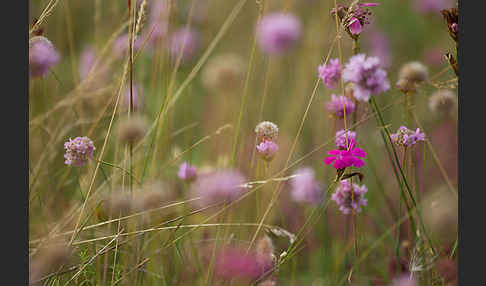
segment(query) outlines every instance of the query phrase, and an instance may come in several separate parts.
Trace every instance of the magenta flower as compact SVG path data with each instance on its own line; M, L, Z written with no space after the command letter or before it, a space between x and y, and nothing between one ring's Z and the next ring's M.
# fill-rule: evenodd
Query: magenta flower
M93 151L96 149L93 143L89 138L85 136L86 137L76 137L74 140L70 138L67 142L64 143L64 148L66 152L64 156L66 165L71 165L80 167L87 163L91 159L93 155Z
M339 207L340 211L345 215L352 214L353 208L356 213L361 212L361 207L367 205L367 199L364 198L364 194L368 191L367 187L364 185L360 186L356 184L351 184L349 180L342 180L334 193L332 194L331 199L335 201Z
M196 54L198 50L199 46L199 37L198 33L194 30L190 28L186 29L187 28L180 28L173 33L170 40L170 50L173 60L175 61L181 53L181 62L187 62L191 60Z
M341 77L341 66L339 60L340 59L331 59L327 65L323 64L318 66L318 72L319 76L327 87L331 89L335 87L335 86L339 81Z
M338 149L342 150L346 149L347 144L346 143L346 142L350 142L352 140L356 140L356 133L347 129L346 133L344 129L341 130L337 131L335 137L335 143L338 148ZM347 135L347 139L346 137Z
M218 252L215 259L215 275L224 279L231 279L254 280L270 269L272 267L271 263L265 263L260 259L256 253L252 252L248 253L243 249L235 247L227 247Z
M257 25L257 38L259 46L265 52L269 54L280 54L287 51L295 45L301 34L301 24L297 17L291 14L281 13L270 13L272 14L265 15Z
M343 118L344 116L344 112L347 115L355 111L355 104L352 100L345 96L344 97L344 106L343 103L343 97L332 94L331 97L331 101L327 103L326 109L338 118Z
M315 173L313 169L308 167L302 169L298 169L295 173L296 177L292 178L290 182L291 184L291 196L293 200L299 202L303 202L315 204L319 203L319 202L322 197L322 186L316 181L315 177Z
M263 159L267 161L271 161L274 157L279 148L277 144L274 142L270 140L263 140L261 143L256 146L257 152L261 155Z
M359 35L362 31L363 27L358 18L354 17L353 17L349 20L348 27L349 31L354 35Z
M196 200L196 204L202 207L212 204L227 201L231 201L236 199L247 190L242 186L246 180L244 176L239 171L230 169L228 170L224 170L205 175L198 175L196 180L191 187L191 192L193 197L200 197L200 200Z
M181 180L188 181L192 181L196 178L197 174L196 171L196 167L186 162L183 162L179 167L178 176Z
M425 139L425 134L420 132L420 129L418 128L414 131L410 130L406 127L405 126L401 126L397 131L396 133L390 135L390 137L395 144L403 146L410 147L415 144L419 141L424 141Z
M29 76L33 78L38 77L44 76L49 70L53 66L58 63L60 58L59 54L51 42L46 38L42 36L35 36L29 40Z
M334 163L333 166L334 168L339 170L348 167L353 166L359 168L365 165L364 161L360 158L366 157L366 152L356 146L355 140L349 140L349 148L343 150L337 149L329 151L328 154L331 155L324 160L324 163L327 165Z
M380 67L380 61L378 57L367 57L363 54L359 54L350 58L343 71L342 77L345 82L354 82L354 91L353 95L357 100L364 101L368 101L371 95L375 95L386 91L390 88L390 84L387 78L387 72Z

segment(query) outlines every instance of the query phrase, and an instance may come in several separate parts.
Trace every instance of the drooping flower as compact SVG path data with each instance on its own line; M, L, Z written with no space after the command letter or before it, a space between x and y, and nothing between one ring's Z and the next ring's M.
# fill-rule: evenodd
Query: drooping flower
M239 171L230 169L228 170L223 170L205 175L199 175L191 188L192 197L199 197L201 198L195 202L200 206L204 206L225 201L231 201L236 199L247 190L242 186L246 179Z
M46 38L42 36L34 36L29 41L29 74L32 78L44 76L49 70L53 66L59 62L60 57L58 52L50 41Z
M195 29L189 28L180 28L173 33L170 39L170 50L172 57L174 61L181 55L181 63L188 62L196 55L199 47L199 36Z
M353 96L360 101L368 101L371 95L375 95L386 91L390 88L390 84L388 80L386 71L381 68L379 58L375 57L367 57L363 54L357 54L359 55L352 56L346 65L343 71L342 76L345 82L354 82L354 89Z
M331 155L324 160L324 162L327 166L333 163L333 167L338 170L353 166L359 168L365 165L364 161L360 158L366 157L366 152L356 146L356 140L349 140L349 148L343 150L337 149L329 151L328 154Z
M348 180L342 180L334 193L332 194L331 199L335 201L339 207L340 211L344 214L352 214L354 208L355 213L361 212L361 207L367 205L367 199L363 197L368 190L365 185L360 186L357 184L353 184Z
M415 144L419 141L424 141L425 139L425 134L420 132L420 128L417 128L416 131L409 130L406 126L401 126L397 131L396 133L390 135L390 137L394 143L398 145L403 146L409 147Z
M183 162L179 167L178 176L181 180L188 181L192 181L196 178L197 174L196 171L196 167L186 162Z
M70 138L69 141L65 142L64 145L66 152L64 156L66 165L82 166L88 162L92 158L94 149L96 149L93 143L89 138L85 136L86 137L76 137L74 140Z
M319 76L327 87L331 89L335 87L336 83L337 84L341 77L341 65L339 61L339 59L331 59L327 65L323 64L318 66L318 72Z
M254 280L256 279L266 271L270 269L271 265L262 264L255 252L251 252L247 253L245 250L237 247L227 247L217 252L215 259L215 275L223 279L231 279Z
M280 54L287 51L295 45L301 34L301 24L297 17L291 14L283 13L272 13L264 16L257 25L257 38L260 48L265 52L269 54Z
M365 7L373 7L378 6L378 3L373 3L359 3L350 7L346 7L338 4L337 11L334 7L331 11L331 14L337 13L338 16L341 21L344 21L343 25L347 28L347 32L355 39L360 35L363 30L364 26L370 23L368 18L371 14L371 11Z
M347 115L355 111L355 104L352 100L345 96L344 97L344 106L343 103L343 97L332 94L331 97L331 101L327 103L326 109L338 118L343 118L345 113Z
M352 140L356 140L356 132L348 130L346 132L343 128L342 130L337 131L335 137L335 143L338 148L339 149L344 150L342 149L346 149L347 145L346 143L351 141Z
M271 161L273 159L277 152L279 148L277 144L273 141L269 140L263 140L261 143L256 146L257 152L261 155L263 159L267 161Z
M315 177L315 173L313 169L309 167L298 169L295 173L296 177L292 178L290 182L291 184L291 196L293 200L299 202L303 202L315 204L319 203L322 197L322 186L316 181Z
M354 17L352 17L349 21L348 27L350 32L354 35L358 35L362 32L363 28L363 27L360 22L358 18Z
M264 140L266 140L275 141L277 138L279 129L275 123L268 121L264 121L260 123L255 127L255 132L257 136L257 141L260 142Z

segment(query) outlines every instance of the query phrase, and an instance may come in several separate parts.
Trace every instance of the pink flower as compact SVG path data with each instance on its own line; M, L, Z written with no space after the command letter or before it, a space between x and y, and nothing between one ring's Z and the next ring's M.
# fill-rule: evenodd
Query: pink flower
M186 162L185 162L180 165L178 173L178 177L182 180L187 181L191 181L195 179L197 174L196 173L196 167L191 165Z
M256 29L258 43L261 49L268 54L281 54L291 49L300 38L302 29L301 24L298 18L292 14L280 13L272 13L264 16L258 24Z
M236 278L250 280L256 279L271 268L271 263L262 263L261 259L258 259L258 255L253 252L248 253L243 249L235 247L227 247L219 252L216 256L215 261L215 274L219 277L225 279L231 279Z
M318 68L318 72L319 76L327 87L331 89L335 87L336 83L337 84L341 77L341 65L339 61L339 59L331 59L327 65L319 65Z
M352 17L349 22L348 25L349 31L354 35L359 35L362 31L363 26L362 26L360 22L356 17Z
M245 183L246 179L239 171L231 169L217 171L204 175L199 175L191 187L191 193L192 197L200 197L201 199L194 202L200 207L204 207L208 205L225 201L233 201L245 193L246 189L241 186Z
M366 157L366 152L356 146L355 140L349 140L349 148L344 150L335 149L328 152L330 156L325 159L324 162L327 165L334 163L333 167L337 169L343 169L347 167L353 166L359 168L365 165L364 161L360 158Z
M339 97L333 94L331 96L331 101L327 104L326 108L329 112L333 113L333 115L339 118L343 118L344 116L344 112L347 115L355 111L355 104L352 100L345 96L344 95L344 99L340 95ZM343 103L344 100L344 104Z
M315 178L315 173L313 169L308 167L302 169L298 169L295 173L297 176L290 181L292 189L291 192L291 196L294 201L300 202L304 202L316 204L321 200L322 196L322 187L319 183Z
M367 187L364 185L360 186L356 184L351 184L349 180L342 180L336 190L332 195L330 199L335 201L343 214L351 214L353 210L358 214L361 210L361 206L367 206L367 199L364 198L364 194L368 191Z
M265 160L270 161L272 160L278 150L279 149L277 144L272 141L268 140L265 140L256 146L256 148L258 152Z

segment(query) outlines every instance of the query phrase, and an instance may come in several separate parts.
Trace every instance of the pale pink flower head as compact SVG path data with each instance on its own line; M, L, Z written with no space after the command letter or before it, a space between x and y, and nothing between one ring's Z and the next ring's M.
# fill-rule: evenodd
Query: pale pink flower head
M273 141L269 140L264 140L256 146L256 148L258 152L263 159L267 161L271 161L273 159L277 152L279 148L277 144Z
M323 64L318 66L318 74L321 79L326 86L331 89L334 88L339 81L341 77L341 69L342 71L341 65L339 61L339 59L331 59L328 64Z
M338 148L338 149L342 150L346 149L347 145L346 143L351 141L352 140L356 140L356 132L349 130L345 131L344 129L337 131L335 137L335 143Z
M297 177L292 178L290 182L291 186L291 196L294 201L314 204L318 204L322 198L322 185L316 181L315 177L315 173L313 169L309 167L304 167L306 168L299 169L293 174Z
M52 43L46 38L42 36L34 36L29 41L29 76L33 78L37 77L41 77L47 74L47 73L51 68L53 66L59 62L60 57L58 52Z
M280 54L285 52L294 46L301 35L301 24L298 18L292 14L275 12L264 16L257 25L257 38L260 48L265 52L269 54Z
M186 162L183 162L179 167L178 176L181 180L188 181L188 182L193 181L196 177L197 176L196 167Z
M270 263L266 263L261 260L255 252L251 251L247 254L246 250L238 247L230 246L232 247L225 247L216 254L215 261L215 275L220 278L225 279L237 279L251 281L258 278L267 271L271 269L272 265Z
M216 203L233 201L243 194L246 190L243 185L247 179L238 171L233 169L226 169L228 170L223 170L204 175L198 175L196 180L191 187L191 192L193 197L199 197L201 198L195 202L200 206L205 206Z
M356 140L349 140L349 145L348 149L341 150L339 149L332 150L328 152L329 156L323 162L327 165L333 164L334 169L341 170L353 166L359 168L365 165L364 161L360 158L366 157L366 152L356 146Z
M94 64L96 59L95 49L91 46L87 46L82 52L80 56L80 60L78 70L80 79L83 80L87 76Z
M336 190L331 196L331 200L334 200L343 214L348 215L353 213L353 208L355 213L361 212L361 207L367 205L367 199L363 196L369 191L365 185L360 186L357 184L353 184L348 180L342 180Z
M64 148L66 152L64 156L66 165L71 165L80 167L87 163L91 159L93 155L93 151L96 149L93 143L89 138L85 136L86 137L76 137L74 140L70 138L69 141L64 143Z
M417 283L415 279L409 274L405 274L401 276L394 279L393 278L392 285L393 286L417 286Z
M406 126L401 126L397 131L396 133L390 135L390 137L394 143L400 146L409 147L413 146L414 145L420 141L425 141L425 134L421 132L420 133L420 128L417 128L416 131L409 130Z
M352 100L345 96L337 96L333 94L331 96L331 101L329 101L326 107L327 111L331 112L335 117L339 118L343 118L345 113L347 116L355 111L355 104Z
M388 35L384 32L378 29L375 25L372 25L367 33L366 37L363 38L364 44L370 52L369 51L370 56L379 57L382 67L390 67L392 62L392 54L390 46L390 40Z
M376 95L386 91L390 88L390 84L388 80L386 71L381 68L379 57L367 57L363 54L357 54L350 58L343 71L342 76L345 82L354 82L354 89L353 96L358 100L367 102L371 95Z
M180 28L173 33L170 39L170 51L173 59L175 62L181 53L181 63L188 62L196 55L199 47L199 35L197 31L191 28Z

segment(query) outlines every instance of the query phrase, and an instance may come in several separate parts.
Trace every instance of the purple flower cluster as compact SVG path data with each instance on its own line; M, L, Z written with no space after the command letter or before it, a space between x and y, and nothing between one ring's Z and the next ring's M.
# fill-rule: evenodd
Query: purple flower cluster
M272 267L271 263L265 263L260 259L256 253L252 252L248 253L243 249L236 247L226 247L218 252L215 259L215 274L219 277L225 279L235 279L252 280L256 279Z
M352 131L348 130L347 131L343 130L340 130L336 132L335 139L335 143L338 148L338 149L343 150L347 148L347 144L346 143L351 141L352 140L356 141L356 133Z
M344 106L343 103L343 97L332 94L331 97L331 101L327 103L326 109L330 112L336 117L339 118L343 118L345 113L347 115L355 111L355 104L352 100L345 96L344 97Z
M257 38L260 48L265 52L269 54L280 54L287 51L295 45L296 41L300 38L301 32L301 24L297 17L291 14L283 13L270 13L272 14L265 15L257 25Z
M188 182L193 181L196 177L197 176L196 167L186 162L183 162L179 167L178 176L181 180L188 181Z
M44 76L49 70L53 66L59 62L60 57L57 51L51 42L46 38L42 36L35 36L29 40L29 74L32 78Z
M318 66L318 74L319 76L327 87L331 89L335 87L336 83L337 84L341 77L341 73L342 69L340 64L339 59L331 59L327 65L323 64Z
M274 157L279 148L277 144L274 142L270 140L263 140L263 141L259 143L256 147L257 150L264 160L269 161L271 161Z
M315 179L315 173L313 169L308 167L302 169L298 169L295 173L296 177L292 178L290 182L291 184L291 196L293 200L299 202L303 202L315 204L319 203L319 202L322 197L322 187Z
M193 29L189 28L180 28L173 33L170 40L170 51L174 61L175 61L181 53L181 62L187 62L191 60L195 56L199 46L199 36L197 32Z
M420 132L420 128L417 128L416 131L409 130L406 126L401 126L397 131L396 133L390 135L390 137L395 144L403 146L409 147L415 144L419 141L424 141L425 139L425 134Z
M337 149L329 151L328 154L331 155L324 160L324 163L327 165L334 163L333 166L336 169L341 170L353 166L359 168L365 165L364 161L360 158L366 157L366 152L356 146L356 140L349 140L349 148L343 150Z
M379 58L375 57L367 57L363 54L359 54L350 58L343 71L342 77L345 82L354 82L354 92L353 94L356 99L362 101L368 101L371 95L376 95L382 92L386 91L390 88L390 84L388 80L386 71L381 68Z
M203 207L208 205L225 201L231 201L236 199L245 192L246 189L242 187L246 180L244 176L239 171L230 169L228 170L216 171L216 172L202 176L203 175L198 176L191 188L192 197L200 197L200 200L196 201L198 205Z
M364 194L368 191L367 187L364 185L360 186L356 184L351 184L349 180L342 180L339 185L336 189L335 193L332 194L331 199L335 201L339 207L341 212L346 215L351 214L353 209L358 214L361 210L361 206L367 206L367 199L364 198Z
M89 138L85 136L86 137L76 137L74 140L70 138L67 142L64 143L64 148L66 152L64 156L66 165L82 166L88 162L92 158L94 149L96 149L93 143Z

